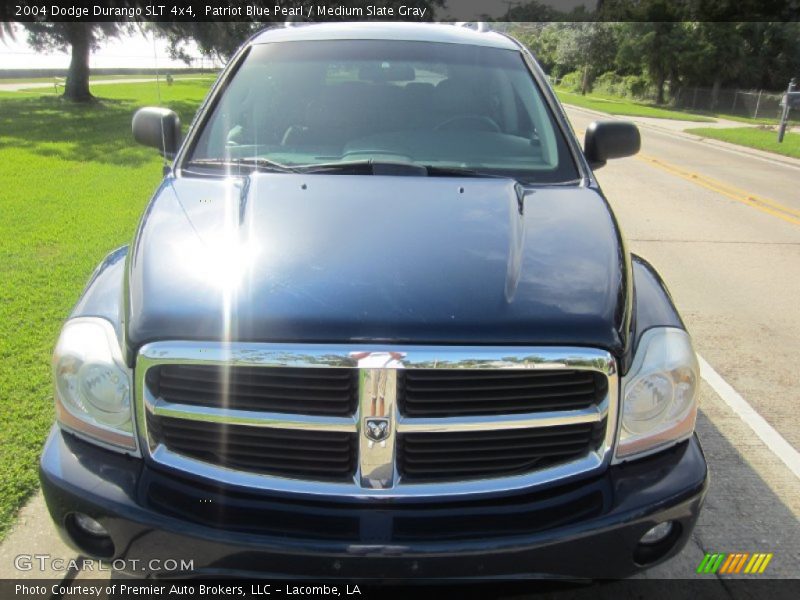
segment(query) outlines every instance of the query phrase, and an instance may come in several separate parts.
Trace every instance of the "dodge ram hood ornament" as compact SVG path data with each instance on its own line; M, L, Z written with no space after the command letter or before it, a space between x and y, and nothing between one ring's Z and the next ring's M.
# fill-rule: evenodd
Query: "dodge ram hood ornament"
M385 440L389 437L390 431L390 422L388 418L369 417L365 419L365 434L368 439L374 442L380 442Z

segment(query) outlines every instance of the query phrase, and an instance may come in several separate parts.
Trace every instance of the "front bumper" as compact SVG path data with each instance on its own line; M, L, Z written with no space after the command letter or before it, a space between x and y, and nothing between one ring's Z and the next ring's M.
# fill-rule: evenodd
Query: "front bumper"
M72 512L85 513L101 522L112 538L113 547L104 558L125 559L125 573L137 576L220 576L398 580L467 579L514 579L522 577L607 578L625 577L677 554L685 546L698 517L708 484L707 467L697 437L659 454L630 464L613 466L600 476L534 492L459 502L311 501L213 486L157 471L143 461L104 450L53 427L41 458L40 476L49 511L63 539L84 554L91 554L69 525ZM666 520L676 521L674 531L660 546L639 547L640 538L651 526ZM192 572L154 571L151 566L169 561L193 560Z

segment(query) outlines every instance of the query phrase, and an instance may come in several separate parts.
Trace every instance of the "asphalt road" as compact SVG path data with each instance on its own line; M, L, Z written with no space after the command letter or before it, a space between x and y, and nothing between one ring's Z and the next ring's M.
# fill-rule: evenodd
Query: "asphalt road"
M596 174L620 222L631 250L649 260L663 276L689 329L699 355L796 450L800 448L800 377L797 364L800 348L800 166L756 157L650 127L640 127L643 151L636 157L612 161ZM768 572L771 577L800 577L800 480L704 380L701 390L701 413L697 427L711 470L711 486L707 502L691 544L680 556L646 574L650 577L692 578L705 552L774 552ZM575 109L567 109L574 128L581 135L588 124L599 116Z

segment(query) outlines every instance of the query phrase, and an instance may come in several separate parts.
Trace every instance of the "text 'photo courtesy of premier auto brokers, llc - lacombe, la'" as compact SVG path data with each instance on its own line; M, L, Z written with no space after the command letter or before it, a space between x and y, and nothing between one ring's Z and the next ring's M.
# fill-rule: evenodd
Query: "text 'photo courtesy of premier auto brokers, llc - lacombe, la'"
M32 596L36 597L75 598L105 598L109 597L128 598L206 598L215 599L231 597L260 598L267 600L271 596L326 597L367 597L365 589L357 583L339 584L250 583L246 584L216 583L173 583L117 582L106 584L73 582L69 583L60 582L47 585L18 583L13 590L18 597Z

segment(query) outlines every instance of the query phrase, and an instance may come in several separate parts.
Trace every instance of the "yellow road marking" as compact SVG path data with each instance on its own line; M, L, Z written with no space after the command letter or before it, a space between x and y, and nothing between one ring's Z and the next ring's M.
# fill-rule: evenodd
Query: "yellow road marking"
M694 183L731 199L749 206L793 224L800 225L800 211L780 204L774 201L750 194L699 174L690 172L650 156L640 154L637 158L655 167Z
M691 172L651 156L639 154L636 158L664 171L677 176L736 201L796 225L800 225L800 211L784 205L772 200L755 195L705 176ZM577 133L582 138L585 134L585 130Z

